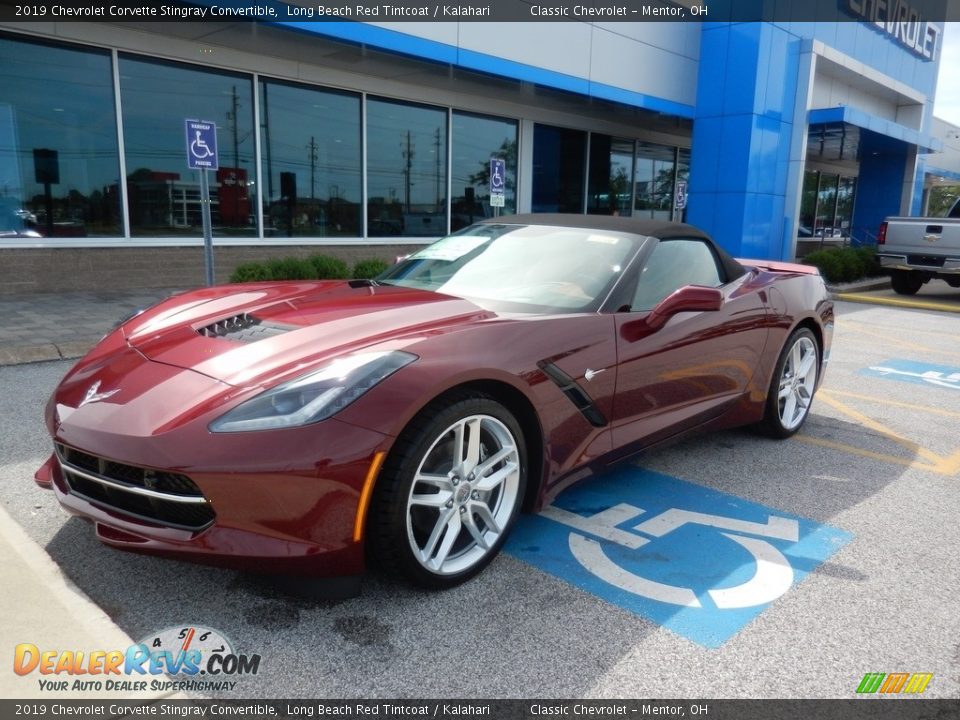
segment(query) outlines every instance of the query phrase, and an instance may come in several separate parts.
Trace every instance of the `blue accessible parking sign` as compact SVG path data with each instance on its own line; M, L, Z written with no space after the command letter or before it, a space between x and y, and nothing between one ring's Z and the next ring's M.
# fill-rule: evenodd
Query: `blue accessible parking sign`
M491 207L505 207L505 196L506 168L504 159L497 157L491 157L489 170L490 174L490 203Z
M508 553L609 602L636 613L702 645L717 648L851 539L851 534L710 489L633 466L625 466L566 491L538 516L523 517L507 542Z
M189 169L206 170L219 170L217 149L216 126L214 122L185 119L187 155Z

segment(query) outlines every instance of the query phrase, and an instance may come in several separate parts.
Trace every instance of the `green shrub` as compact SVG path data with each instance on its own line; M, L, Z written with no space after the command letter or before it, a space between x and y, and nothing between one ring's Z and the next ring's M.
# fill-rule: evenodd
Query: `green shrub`
M838 253L833 249L815 251L806 256L802 261L806 264L816 266L819 270L824 279L828 282L835 283L843 281L843 265Z
M350 277L350 271L348 265L343 261L337 258L320 254L316 254L309 257L307 261L312 266L312 273L311 277L321 279L345 279Z
M249 262L238 265L235 269L230 278L230 282L234 283L253 282L269 280L270 276L268 271L264 264L259 262Z
M876 257L876 246L860 246L854 250L859 257L864 267L864 274L869 277L877 276L882 274L879 263Z
M311 263L306 260L294 257L287 257L283 258L272 258L267 260L266 265L271 280L291 280L310 279L314 277L314 272Z
M833 283L850 282L869 276L876 275L879 271L875 256L875 247L844 247L818 250L811 253L804 258L803 263L818 267L821 274L827 282Z
M374 278L378 276L388 269L389 263L381 259L375 258L371 259L360 260L354 265L352 277L359 279L367 279Z

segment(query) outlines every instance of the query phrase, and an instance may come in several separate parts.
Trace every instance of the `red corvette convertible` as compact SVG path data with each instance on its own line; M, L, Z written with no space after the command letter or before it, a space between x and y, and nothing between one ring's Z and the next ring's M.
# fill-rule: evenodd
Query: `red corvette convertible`
M419 585L448 588L475 575L496 556L520 510L538 511L567 485L606 465L692 431L752 425L779 439L793 434L803 424L829 357L834 308L815 268L778 262L733 260L694 226L624 218L537 214L487 220L428 246L372 281L272 282L207 288L174 296L119 325L68 373L48 403L46 418L55 451L35 476L71 512L93 521L98 538L113 547L261 572L312 577L360 577L369 558Z

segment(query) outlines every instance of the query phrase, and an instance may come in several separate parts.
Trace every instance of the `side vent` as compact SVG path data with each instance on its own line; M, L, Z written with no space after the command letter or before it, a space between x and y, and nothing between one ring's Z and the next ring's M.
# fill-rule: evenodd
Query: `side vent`
M553 363L542 361L537 366L555 383L564 394L577 408L589 423L597 428L607 425L607 420L596 407L592 399L576 382L573 378L568 375Z
M242 313L197 329L200 335L210 338L221 338L241 342L249 343L286 333L296 328L292 326L264 322L260 319L247 313Z

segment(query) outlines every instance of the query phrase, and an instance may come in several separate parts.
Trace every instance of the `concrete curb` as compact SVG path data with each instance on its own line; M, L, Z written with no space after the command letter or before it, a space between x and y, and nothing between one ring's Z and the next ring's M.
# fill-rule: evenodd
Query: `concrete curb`
M828 291L834 295L862 292L873 290L891 288L891 281L889 277L883 277L867 278L849 283L827 284Z
M836 299L855 303L870 304L919 310L955 313L960 313L960 305L941 303L922 299L890 298L850 293L850 294L841 293L836 295Z
M72 582L64 574L43 548L30 538L4 508L0 505L0 561L4 569L4 582L0 592L0 600L16 620L0 625L0 646L10 651L19 643L33 643L41 650L52 649L88 652L99 649L124 650L134 642L109 616ZM24 676L9 671L0 673L0 698L84 699L109 697L118 700L151 700L186 697L181 693L162 693L155 691L105 693L101 691L72 690L60 691L40 690L38 679L68 682L68 689L75 678L66 674L41 676L36 671ZM122 678L85 677L80 676L82 680Z
M88 340L81 340L69 341L55 344L51 343L26 346L0 347L0 366L6 366L67 359L74 359L82 357L100 338L93 338Z

